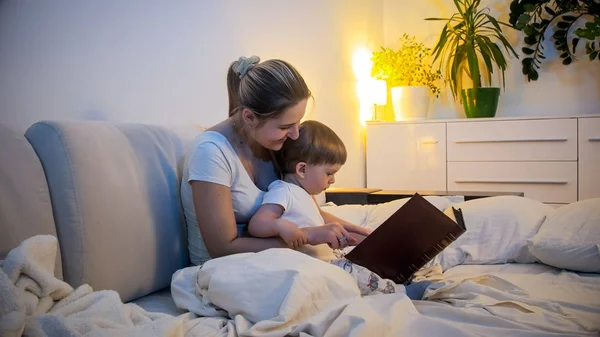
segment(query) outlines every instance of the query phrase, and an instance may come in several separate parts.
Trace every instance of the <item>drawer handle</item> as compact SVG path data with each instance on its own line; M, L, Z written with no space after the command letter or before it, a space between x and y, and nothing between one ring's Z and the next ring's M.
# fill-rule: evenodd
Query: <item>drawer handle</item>
M502 139L480 140L459 140L454 142L458 144L463 143L502 143L525 142L564 142L568 141L568 138L523 138L519 139Z
M510 184L554 184L563 185L568 184L568 181L560 180L509 180L511 179L503 180L481 179L460 179L454 181L457 183L489 183L496 184L494 183Z
M588 141L593 142L600 141L600 137L590 137L589 136Z
M427 145L431 145L436 144L439 142L436 140L425 140L421 142L422 144Z

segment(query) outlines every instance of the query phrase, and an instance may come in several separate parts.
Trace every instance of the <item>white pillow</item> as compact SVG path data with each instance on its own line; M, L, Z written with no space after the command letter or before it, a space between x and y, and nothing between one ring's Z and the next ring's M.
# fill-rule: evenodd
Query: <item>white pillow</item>
M365 221L365 226L372 229L377 228L407 202L411 199L407 197L376 205L372 208L370 210ZM425 199L438 209L443 212L449 207L456 204L456 198L450 198L438 196L424 196L423 198ZM461 200L465 200L462 197Z
M576 202L558 208L555 213L544 222L539 231L529 242L529 248L532 254L545 264L560 268L583 272L600 273L600 197Z
M442 268L446 270L459 264L498 264L511 262L524 263L532 263L536 261L535 257L529 252L527 240L533 238L546 217L554 212L553 208L538 201L524 197L508 196L500 196L476 199L453 205L453 207L462 209L465 224L467 231L437 256L434 261L441 264ZM451 207L445 211L448 216L453 217Z
M366 221L367 216L372 208L377 205L361 205L355 204L339 205L335 205L325 204L321 209L337 217L354 224L360 226L364 226Z
M374 230L395 212L407 202L411 198L403 198L379 204L355 205L324 205L322 209L342 219L359 226L363 226ZM465 200L461 197L424 196L424 198L441 211L445 210L449 207L457 203L457 200Z

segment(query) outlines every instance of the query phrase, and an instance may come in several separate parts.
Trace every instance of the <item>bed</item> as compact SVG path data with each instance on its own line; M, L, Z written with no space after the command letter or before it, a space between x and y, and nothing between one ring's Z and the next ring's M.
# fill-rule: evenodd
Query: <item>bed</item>
M25 336L42 336L57 335L174 337L243 336L346 336L350 337L395 336L599 336L600 329L600 198L580 201L555 209L532 199L511 196L495 197L464 201L459 198L427 196L426 200L445 213L454 207L462 209L468 231L449 246L421 271L438 269L439 273L420 273L418 277L432 281L422 300L412 301L403 293L361 296L355 280L341 268L290 249L271 249L256 253L237 254L211 260L203 265L180 269L172 276L170 292L162 292L158 301L123 304L117 292L110 290L94 291L86 283L74 289L52 275L58 242L52 235L34 236L9 253L2 266L5 273L0 273L0 335L20 336L24 327ZM402 199L376 205L322 205L326 210L346 220L374 229L408 200ZM14 284L24 286L32 296L23 297ZM25 321L24 312L43 310Z
M421 301L411 301L403 294L380 295L360 297L353 282L341 269L289 250L270 250L254 254L241 254L211 261L203 266L184 269L175 274L172 283L172 294L176 304L194 313L186 316L186 331L188 336L404 336L577 336L600 335L600 199L585 200L555 209L534 200L520 197L497 197L461 202L455 198L427 197L430 202L444 212L451 206L463 208L468 232L429 263L443 268L443 279L432 284ZM404 203L404 199L378 205L324 205L327 210L349 221L374 228Z

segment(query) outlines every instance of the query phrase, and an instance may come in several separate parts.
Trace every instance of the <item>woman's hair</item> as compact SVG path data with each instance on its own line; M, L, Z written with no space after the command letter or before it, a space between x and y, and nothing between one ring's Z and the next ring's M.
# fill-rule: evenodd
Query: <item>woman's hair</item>
M341 165L345 164L347 157L346 147L342 141L332 129L321 123L313 120L308 120L301 124L299 130L299 137L295 140L288 138L279 153L279 166L284 173L295 173L297 162L303 162L314 165L333 165L337 164Z
M294 67L285 61L274 59L259 63L261 59L256 56L252 56L248 58L241 57L230 65L227 76L227 82L229 101L229 117L233 116L239 109L247 108L254 112L261 121L275 116L304 99L309 99L311 93L302 77Z

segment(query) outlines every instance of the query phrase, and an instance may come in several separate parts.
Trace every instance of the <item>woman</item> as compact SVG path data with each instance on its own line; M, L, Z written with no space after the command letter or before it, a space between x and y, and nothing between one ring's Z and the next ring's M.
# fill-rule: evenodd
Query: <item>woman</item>
M208 129L197 137L193 150L186 160L181 189L181 196L187 223L190 259L193 264L199 265L212 258L238 253L260 251L270 248L287 247L280 238L252 238L241 235L250 219L260 206L264 192L270 183L278 178L272 151L279 151L287 138L297 139L299 124L305 113L307 102L311 94L303 78L293 66L281 60L269 60L261 63L257 56L242 58L232 63L228 70L227 81L229 100L229 118ZM355 236L368 235L368 230L348 223L322 210L320 210L327 226L305 228L309 244L315 245L327 243L334 249L345 247L346 240L356 244Z

